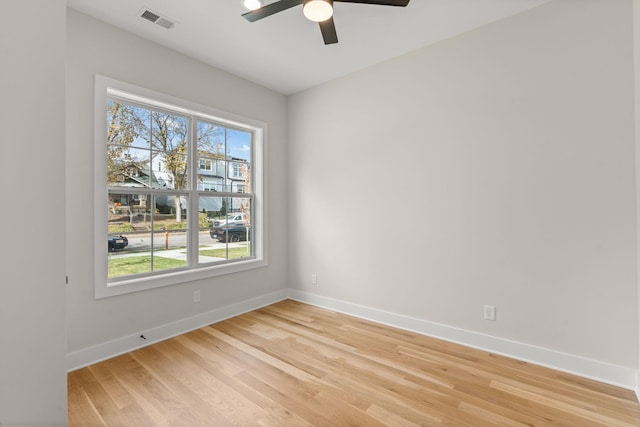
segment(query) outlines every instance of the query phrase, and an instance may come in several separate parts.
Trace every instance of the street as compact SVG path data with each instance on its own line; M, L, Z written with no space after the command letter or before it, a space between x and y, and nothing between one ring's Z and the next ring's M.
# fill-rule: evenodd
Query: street
M123 233L122 235L128 238L128 246L124 249L118 250L113 254L122 254L136 252L147 251L151 249L152 236L150 232L144 233ZM199 232L199 238L198 247L207 246L213 249L218 248L224 248L227 244L211 238L208 230L204 230ZM168 232L168 245L169 249L174 248L185 248L187 244L186 240L187 232ZM165 249L165 233L162 231L153 232L153 245L154 249Z

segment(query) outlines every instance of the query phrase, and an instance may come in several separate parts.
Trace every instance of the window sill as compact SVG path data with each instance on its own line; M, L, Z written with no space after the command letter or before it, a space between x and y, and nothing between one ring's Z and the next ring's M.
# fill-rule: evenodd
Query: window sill
M245 261L236 261L232 263L177 271L158 275L148 276L126 280L110 282L105 283L101 286L95 286L95 299L98 299L120 295L188 282L198 280L204 279L266 267L268 264L265 259L252 258Z

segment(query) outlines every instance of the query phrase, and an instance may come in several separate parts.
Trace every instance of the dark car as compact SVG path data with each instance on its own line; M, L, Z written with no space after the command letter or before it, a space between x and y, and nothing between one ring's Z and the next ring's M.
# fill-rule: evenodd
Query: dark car
M251 228L243 225L236 225L234 226L218 227L214 227L210 229L210 234L213 239L216 239L222 242L236 242L243 241L247 240L247 234L251 239Z
M128 245L128 241L127 237L121 235L119 236L112 236L108 237L108 248L109 252L114 252L112 251L123 249Z

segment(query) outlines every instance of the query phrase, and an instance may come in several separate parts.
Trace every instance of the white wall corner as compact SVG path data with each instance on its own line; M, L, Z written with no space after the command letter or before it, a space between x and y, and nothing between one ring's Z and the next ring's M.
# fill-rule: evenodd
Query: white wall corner
M560 352L553 350L482 334L445 325L364 306L293 289L289 289L288 295L290 299L383 324L493 353L587 378L631 390L635 390L640 400L640 374L638 370Z
M636 160L635 164L636 180L636 248L637 275L636 278L638 290L637 304L638 316L638 369L636 377L635 393L640 402L640 214L640 119L638 119L638 113L640 113L640 0L633 0L633 30L634 62L634 75L635 79L634 83L635 89L634 93L635 105L635 144Z
M186 318L145 330L86 348L71 352L67 354L67 370L70 372L92 364L165 340L214 323L255 310L268 305L287 299L287 290L283 289L278 291L256 297ZM146 339L141 339L139 335L144 335Z

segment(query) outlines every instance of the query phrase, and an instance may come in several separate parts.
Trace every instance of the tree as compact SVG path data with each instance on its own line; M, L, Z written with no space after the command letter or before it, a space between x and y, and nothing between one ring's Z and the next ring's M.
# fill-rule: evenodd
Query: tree
M136 139L144 131L144 124L140 117L137 113L135 107L115 101L109 100L107 106L107 115L106 119L107 129L106 141L107 145L107 184L115 184L126 177L128 169L132 167L137 169L141 168L140 162L130 156L130 147ZM117 213L115 203L109 198L108 203L113 213Z
M187 147L188 123L187 119L182 117L169 115L158 111L151 111L151 143L152 153L151 164L154 165L154 161L156 156L158 157L163 169L170 174L173 182L174 189L183 189L187 187L187 165L186 161ZM174 200L177 223L182 221L182 209L180 201L180 196L175 195Z
M217 159L221 159L224 158L223 152L224 148L225 128L219 126L214 124L199 121L197 125L197 136L198 152Z
M118 176L124 174L126 167L132 163L130 157L127 157L127 151L134 141L143 132L145 127L139 113L132 106L115 101L109 101L107 111L107 182L112 183L117 182Z

